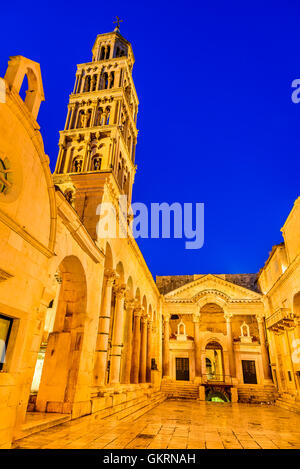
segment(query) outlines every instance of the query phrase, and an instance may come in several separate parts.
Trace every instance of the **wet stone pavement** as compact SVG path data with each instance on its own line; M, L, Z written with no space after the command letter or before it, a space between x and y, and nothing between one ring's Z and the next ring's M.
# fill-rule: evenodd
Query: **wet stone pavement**
M134 449L272 449L300 449L300 415L285 410L275 406L202 402L197 401L167 400L134 421L101 420L94 414L53 427L31 435L16 442L15 448L48 448Z

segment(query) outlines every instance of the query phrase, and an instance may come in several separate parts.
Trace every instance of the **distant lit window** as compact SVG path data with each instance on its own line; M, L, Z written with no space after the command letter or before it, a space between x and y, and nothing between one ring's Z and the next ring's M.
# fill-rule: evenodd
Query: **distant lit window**
M1 315L0 316L0 370L2 370L3 366L6 362L6 352L10 334L12 326L13 320L14 319Z

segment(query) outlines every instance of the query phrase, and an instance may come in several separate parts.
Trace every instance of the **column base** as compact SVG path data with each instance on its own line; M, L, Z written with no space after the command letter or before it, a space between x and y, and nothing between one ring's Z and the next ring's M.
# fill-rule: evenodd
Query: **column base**
M201 384L202 382L202 377L195 377L194 380L194 384Z

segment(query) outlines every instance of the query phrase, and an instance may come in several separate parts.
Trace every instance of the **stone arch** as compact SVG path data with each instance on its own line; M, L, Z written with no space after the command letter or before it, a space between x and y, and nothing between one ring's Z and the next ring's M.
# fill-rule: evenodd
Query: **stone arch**
M144 309L143 314L147 314L147 300L145 295L144 294L142 301L142 306Z
M224 314L227 310L227 302L225 298L217 294L209 293L204 296L197 301L200 313L201 313L201 310L205 305L210 304L215 304L221 308L224 312Z
M71 255L64 258L60 264L58 270L61 276L61 284L57 307L54 321L53 330L49 335L45 358L36 405L36 410L41 411L71 413L76 394L79 384L80 366L81 358L83 354L83 341L85 329L87 322L86 306L87 304L87 283L84 269L79 259L75 255Z
M4 78L11 89L12 87L19 94L25 75L26 75L28 80L28 89L26 92L25 104L35 120L37 118L41 102L45 100L41 75L40 66L38 63L21 56L12 56L9 61L7 70Z
M119 261L116 267L116 272L118 276L118 283L120 284L124 284L125 282L125 277L123 263L120 261Z
M126 283L127 289L127 296L129 299L133 299L134 297L134 292L133 281L131 276L129 276Z
M206 391L206 401L219 402L230 402L230 397L228 393L226 391L218 389L214 389L214 387L210 388L209 387Z
M137 287L135 295L136 300L139 302L141 301L141 295L139 287Z
M218 381L223 382L225 377L224 370L224 363L223 348L219 340L215 340L211 338L206 341L205 350L205 357L206 371L205 373L207 381Z
M293 313L295 316L300 318L300 291L296 293L293 298Z
M107 241L105 251L105 268L108 269L113 269L114 263L113 259L113 255L111 247L109 243Z

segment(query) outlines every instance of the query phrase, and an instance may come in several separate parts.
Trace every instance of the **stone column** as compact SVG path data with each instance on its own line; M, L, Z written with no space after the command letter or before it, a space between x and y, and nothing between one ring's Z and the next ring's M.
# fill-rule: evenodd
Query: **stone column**
M139 381L139 373L140 353L141 333L140 326L141 320L141 316L143 309L142 307L139 307L134 310L134 327L133 332L132 353L132 357L131 378L131 382L137 384Z
M106 269L104 275L104 287L100 313L98 326L98 330L95 354L94 377L94 385L101 385L105 384L106 365L107 365L108 342L111 317L111 308L112 288L117 275L115 271L110 269Z
M200 333L200 327L199 329L200 316L198 315L193 315L194 329L194 335L195 355L195 378L199 380L199 377L200 379L202 375L201 362L201 354Z
M147 316L143 316L141 319L141 337L140 358L140 367L139 378L141 383L145 383L146 381L146 371L147 349L147 320L148 320Z
M114 324L112 339L111 363L110 370L110 383L114 384L120 382L120 373L121 359L123 343L124 319L124 301L126 290L126 285L119 285L115 292L116 296Z
M170 361L169 354L170 356L169 349L169 341L170 331L169 320L170 316L165 314L164 319L164 331L163 352L163 377L169 377L170 375Z
M232 314L226 313L224 315L226 321L227 335L227 345L228 349L229 365L230 374L231 378L235 378L236 376L236 371L235 360L233 343L231 322Z
M124 375L124 383L126 384L130 384L131 365L132 361L132 340L133 332L132 328L133 318L133 313L135 304L135 300L126 300L125 304L127 316L127 327L128 325L126 337L127 346L125 362Z
M150 319L148 320L147 329L147 350L146 369L146 382L151 382L151 369L152 349L152 320Z
M271 372L269 362L269 356L266 345L266 340L264 326L264 318L261 316L257 315L258 328L259 332L259 339L260 341L262 358L263 368L264 379L272 379L271 374Z

